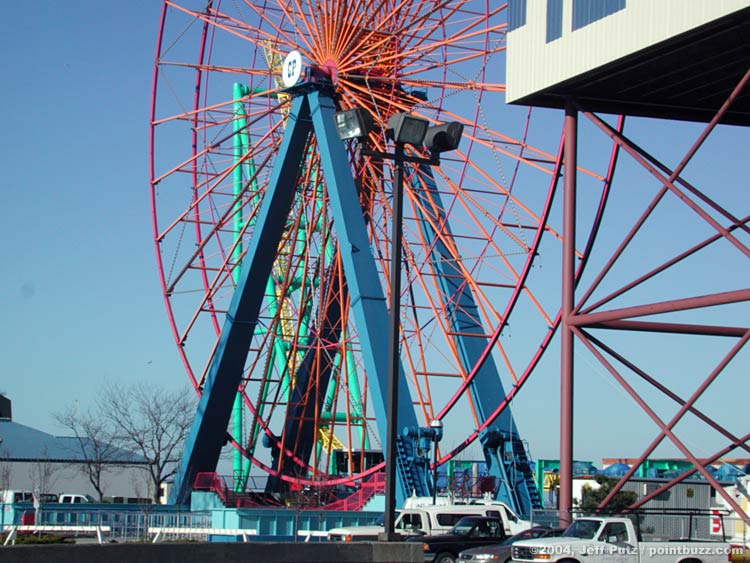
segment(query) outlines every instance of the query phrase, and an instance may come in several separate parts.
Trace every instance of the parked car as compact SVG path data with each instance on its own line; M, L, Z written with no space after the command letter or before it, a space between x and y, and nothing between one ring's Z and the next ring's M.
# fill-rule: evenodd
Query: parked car
M411 538L407 541L421 541L423 545L425 563L456 563L459 553L472 547L483 546L500 543L508 537L505 528L503 519L494 517L467 516L458 521L454 527L447 533L436 535L429 535L418 538Z
M547 537L553 537L560 536L563 532L565 528L551 528L544 526L536 526L512 536L497 544L472 548L462 551L459 555L459 559L461 563L468 562L490 562L507 563L512 560L511 547L515 541Z
M55 503L59 502L59 498L58 494L52 493L42 493L39 495L40 501L42 504L51 503Z
M68 504L92 503L94 500L91 496L87 495L79 494L70 494L64 493L59 495L59 503Z
M33 504L34 500L34 493L30 491L1 490L0 493L0 504L31 503ZM58 502L58 495L53 493L41 493L37 495L41 504L52 503Z

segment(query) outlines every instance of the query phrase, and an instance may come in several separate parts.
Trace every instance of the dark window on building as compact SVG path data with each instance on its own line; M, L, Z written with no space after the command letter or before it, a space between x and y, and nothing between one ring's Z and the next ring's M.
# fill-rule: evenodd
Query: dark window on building
M508 26L509 32L526 24L526 20L527 0L509 0L509 5Z
M550 42L561 37L562 35L562 16L563 0L547 0L546 29L546 42Z
M625 8L626 0L573 0L572 25L572 29L576 30L612 14Z

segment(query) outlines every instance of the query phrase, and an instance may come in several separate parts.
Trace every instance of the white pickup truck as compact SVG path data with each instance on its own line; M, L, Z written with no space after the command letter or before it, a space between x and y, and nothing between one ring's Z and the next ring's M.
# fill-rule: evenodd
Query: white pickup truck
M560 537L551 537L515 542L512 547L512 561L535 563L722 563L730 561L731 550L728 543L684 540L676 541L640 541L632 521L627 518L603 517L586 517L575 520Z

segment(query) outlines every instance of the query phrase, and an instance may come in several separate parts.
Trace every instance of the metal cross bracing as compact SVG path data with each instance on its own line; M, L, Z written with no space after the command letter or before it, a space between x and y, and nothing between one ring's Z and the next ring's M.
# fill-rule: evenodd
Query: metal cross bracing
M463 367L468 373L474 365L479 366L469 391L474 398L480 419L486 421L497 406L497 398L506 396L498 373L498 369L492 357L480 362L490 337L485 332L471 287L459 270L461 265L451 258L455 255L447 246L453 238L440 195L429 167L422 164L414 180L426 188L413 190L417 198L417 218L427 247L430 253L430 261L435 264L435 274L445 305L443 322L449 324L451 332L457 335L456 341ZM490 426L482 431L481 441L490 477L495 477L494 497L505 502L521 514L531 514L532 509L541 508L542 504L534 483L533 471L510 409L503 410ZM437 236L432 224L441 224L442 237ZM515 478L515 474L520 474L522 478Z
M750 453L750 437L745 428L729 428L718 421L727 413L698 406L698 402L720 379L740 376L736 390L747 389L749 326L745 312L750 301L750 238L750 217L744 209L738 213L711 195L729 187L717 182L701 188L688 180L685 170L719 125L725 112L740 95L747 95L750 79L749 69L674 168L670 168L622 132L611 127L605 119L580 107L574 97L569 99L566 114L564 238L573 241L576 227L576 162L578 118L579 113L610 139L642 170L656 182L649 197L635 210L633 223L584 286L577 287L572 275L573 249L569 243L563 281L561 401L561 474L560 509L569 510L572 506L571 473L574 435L573 416L574 376L579 381L573 362L573 343L581 344L659 430L632 466L600 505L604 507L666 438L694 466L638 500L631 508L638 508L676 484L698 474L710 484L727 505L749 524L750 517L706 467L738 448ZM646 367L652 358L635 350L619 350L616 336L629 332L665 340L663 355L672 354L670 365L677 367L697 338L710 340L719 349L702 381L694 382L678 393L664 371ZM632 274L630 280L603 289L613 272L633 247L638 248L637 237L653 223L659 207L669 200L685 211L684 230L663 234L682 244L662 245L670 250L659 259ZM675 427L689 415L726 440L726 446L709 453L697 453L695 444ZM678 272L697 256L703 257L703 269L723 264L710 278L709 293ZM674 407L662 414L654 397L672 402ZM662 289L663 299L657 300L657 289L638 293L647 285ZM670 284L654 285L655 280L670 279ZM665 345L673 340L682 343L673 349ZM618 298L628 304L617 306Z

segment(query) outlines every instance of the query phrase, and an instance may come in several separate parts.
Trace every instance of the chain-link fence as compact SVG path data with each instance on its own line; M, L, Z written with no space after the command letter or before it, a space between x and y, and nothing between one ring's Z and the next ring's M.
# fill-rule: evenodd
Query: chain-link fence
M91 531L77 532L75 528L85 528L89 530L93 527L102 529L103 540L120 542L133 541L148 541L150 537L149 528L191 528L198 529L211 527L211 515L207 512L196 512L154 511L151 505L142 505L139 509L116 510L75 508L67 509L58 508L41 510L33 522L26 519L8 519L4 524L5 532L9 530L10 526L20 524L54 527L61 529L66 535L77 536L91 535Z

